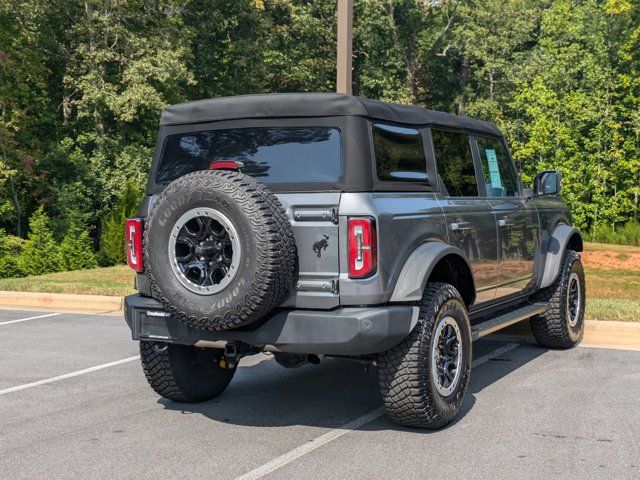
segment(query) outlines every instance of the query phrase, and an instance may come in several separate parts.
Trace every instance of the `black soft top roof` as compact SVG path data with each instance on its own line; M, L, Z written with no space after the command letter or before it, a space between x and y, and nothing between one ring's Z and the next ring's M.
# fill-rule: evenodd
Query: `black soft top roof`
M175 125L199 123L226 120L257 118L354 116L368 117L373 119L415 125L430 125L471 130L501 137L501 131L491 123L464 116L458 116L442 112L429 110L414 106L409 106L383 102L344 94L332 93L283 93L277 94L246 95L194 101L170 106L163 110L160 125Z

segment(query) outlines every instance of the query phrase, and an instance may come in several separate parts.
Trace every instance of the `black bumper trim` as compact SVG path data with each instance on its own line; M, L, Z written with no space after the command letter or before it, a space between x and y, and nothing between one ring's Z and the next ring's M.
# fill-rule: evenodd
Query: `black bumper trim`
M265 323L253 331L230 330L226 331L208 331L195 329L170 316L160 303L151 298L138 295L133 295L125 297L125 318L132 331L133 340L150 340L191 345L199 341L238 341L253 345L272 345L284 352L341 355L362 355L382 352L396 345L409 334L417 322L418 307L404 306L388 306L357 308L344 308L333 310L279 310Z

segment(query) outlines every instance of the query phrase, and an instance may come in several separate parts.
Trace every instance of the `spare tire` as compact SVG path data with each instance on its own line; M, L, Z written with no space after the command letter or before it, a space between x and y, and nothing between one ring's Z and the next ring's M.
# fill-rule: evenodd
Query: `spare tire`
M243 326L261 319L283 301L292 284L296 258L295 243L289 220L279 200L262 184L241 172L218 170L192 172L170 183L156 200L146 221L143 242L145 270L150 280L152 295L164 304L171 314L192 327L208 330L224 330Z

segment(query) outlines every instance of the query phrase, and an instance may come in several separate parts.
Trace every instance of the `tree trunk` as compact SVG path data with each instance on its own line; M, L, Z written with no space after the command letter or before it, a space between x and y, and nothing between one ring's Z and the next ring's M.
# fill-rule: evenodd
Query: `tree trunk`
M20 238L22 233L21 226L21 212L20 203L18 198L17 193L13 179L11 175L8 175L6 182L10 189L11 195L11 200L14 208L16 220L16 235ZM7 164L7 152L5 143L3 141L2 146L2 152L5 166Z
M404 58L404 62L407 69L407 89L412 102L418 102L418 81L416 71L416 63L412 53L413 47L417 41L415 34L411 37L411 44L404 50L400 44L400 38L398 35L398 26L396 25L395 12L395 7L392 1L387 4L387 16L391 30L391 36L394 44Z
M391 31L393 43L398 51L402 56L406 66L407 72L406 76L407 80L407 89L413 102L417 101L418 94L418 90L415 61L412 52L412 45L405 49L401 47L397 26L395 22L395 7L393 2L388 2L385 9L387 14L389 24ZM412 44L414 44L417 40L414 35L412 38Z
M127 145L127 127L126 122L122 121L117 122L119 123L120 139L123 146Z
M489 72L490 92L490 99L493 100L494 98L494 87L495 83L494 79L494 75L493 71L491 71Z
M7 180L7 185L8 183L11 193L11 197L12 203L14 207L16 220L15 224L16 234L18 237L22 237L21 222L21 209L14 182L12 177L10 175Z
M89 39L90 39L89 46L90 51L93 52L95 49L95 44L93 40L93 31L91 26L91 22L93 17L93 7L89 2L85 1L84 3L86 15L86 18L90 32Z
M465 56L462 60L459 83L460 85L461 95L458 107L458 115L465 115L466 91L466 86L468 78L470 71L470 66L468 58Z
M415 61L410 49L409 48L405 56L405 61L407 69L407 78L410 96L413 103L418 102L418 87Z

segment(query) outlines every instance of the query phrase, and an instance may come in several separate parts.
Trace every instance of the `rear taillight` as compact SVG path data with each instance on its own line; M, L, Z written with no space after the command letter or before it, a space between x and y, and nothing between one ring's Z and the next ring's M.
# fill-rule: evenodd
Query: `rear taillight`
M364 278L372 275L376 272L377 264L377 240L376 236L375 219L368 217L352 217L348 219L348 254L349 278L355 279L360 278Z
M125 229L125 237L127 258L127 262L130 267L137 272L142 272L144 268L142 254L143 220L139 218L135 218L126 220Z
M237 171L241 170L244 166L243 162L238 161L224 160L219 161L215 161L210 163L210 170L230 170Z

